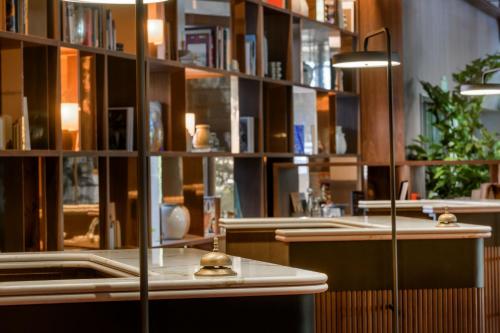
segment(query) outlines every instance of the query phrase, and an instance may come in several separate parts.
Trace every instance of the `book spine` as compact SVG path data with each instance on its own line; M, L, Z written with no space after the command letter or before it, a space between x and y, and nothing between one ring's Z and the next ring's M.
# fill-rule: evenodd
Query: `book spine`
M6 0L6 30L12 32L16 32L16 0Z
M83 41L83 45L89 46L93 46L93 41L92 37L93 31L92 17L93 19L92 9L90 8L84 8L84 22L83 20L84 25L84 29L83 36L84 36Z

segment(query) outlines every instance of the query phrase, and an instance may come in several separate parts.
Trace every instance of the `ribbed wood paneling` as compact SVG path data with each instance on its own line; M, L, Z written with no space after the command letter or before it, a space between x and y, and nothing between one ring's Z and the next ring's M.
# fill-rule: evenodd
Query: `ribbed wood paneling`
M490 246L486 246L485 249L485 323L486 333L496 333L500 332L500 247Z
M470 288L468 289L449 289L403 290L399 292L400 308L400 333L440 332L484 333L484 289ZM316 296L316 333L352 333L356 332L381 333L391 332L392 327L391 312L386 305L391 303L391 291L383 290L379 291L362 291L326 292Z

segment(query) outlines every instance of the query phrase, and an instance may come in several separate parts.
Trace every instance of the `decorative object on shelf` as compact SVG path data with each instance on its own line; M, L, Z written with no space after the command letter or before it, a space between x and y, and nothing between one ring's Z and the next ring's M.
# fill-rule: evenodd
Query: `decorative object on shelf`
M89 4L84 4L83 1L62 2L61 12L62 22L61 32L63 41L74 44L78 44L93 47L103 47L103 35L95 31L98 27L102 27L102 18L100 12L100 8L98 8ZM115 31L110 33L116 35ZM108 42L112 40L109 38ZM110 27L108 22L107 26ZM108 33L107 37L110 37Z
M150 151L162 151L164 148L163 144L164 140L164 133L162 111L162 104L158 101L151 101L149 104L149 114L150 146Z
M341 126L336 126L335 138L336 150L336 154L345 154L347 150L347 144L346 140L345 135Z
M63 134L63 149L70 150L79 150L79 139L80 121L79 114L80 108L78 103L61 103L61 126Z
M220 141L217 136L217 133L215 132L210 132L209 140L209 144L210 150L215 151L220 151L221 149L220 145ZM227 137L226 135L224 136Z
M445 207L445 212L438 217L438 222L435 227L459 227L459 225L457 222L457 218L454 214L450 213L448 207Z
M210 125L206 124L202 124L194 126L196 127L195 134L194 133L192 144L193 142L193 148L197 149L198 150L209 150L210 148Z
M285 8L285 0L266 0L264 1L274 6L281 8Z
M114 107L108 109L109 145L109 150L122 150L133 151L133 147L134 111L133 107Z
M392 325L394 333L398 331L398 316L399 310L398 297L399 293L398 282L397 242L396 215L396 180L395 157L394 123L393 100L393 85L392 78L393 66L400 65L399 56L392 52L392 44L389 28L384 28L367 34L363 42L364 47L362 51L341 53L334 55L332 59L332 66L340 68L374 68L387 67L387 84L388 112L390 155L390 188L391 218L392 282ZM369 39L379 35L385 35L386 48L385 52L379 51L368 51Z
M324 0L324 18L321 18L326 22L332 24L336 24L337 11L336 4L336 0Z
M294 125L294 153L299 154L304 154L305 152L305 130L304 125Z
M344 91L343 78L344 74L342 70L337 68L335 70L335 84L334 88L335 90L340 92Z
M300 15L308 17L309 15L309 8L308 4L306 0L291 0L291 10L296 13L300 14Z
M188 210L185 206L177 204L171 204L165 203L160 206L161 228L161 241L166 240L183 239L189 231L190 223L190 214Z
M230 257L225 253L219 252L218 242L218 238L216 235L214 238L214 246L213 251L203 255L200 261L201 268L195 273L195 276L201 277L205 276L209 277L224 276L236 276L237 274L232 268L232 261Z
M186 149L189 153L192 149L193 147L193 137L195 133L196 119L196 117L194 113L186 113L185 116L186 139Z
M240 117L239 136L240 134L240 153L255 153L255 139L254 135L255 125L255 121L254 117Z
M282 62L278 61L272 61L270 62L269 63L269 71L271 79L280 80L283 78L282 69Z
M307 85L311 85L312 81L314 77L314 71L313 67L312 67L305 62L303 62L303 84Z
M233 59L232 58L230 70L232 71L239 72L240 69L238 61L239 60Z

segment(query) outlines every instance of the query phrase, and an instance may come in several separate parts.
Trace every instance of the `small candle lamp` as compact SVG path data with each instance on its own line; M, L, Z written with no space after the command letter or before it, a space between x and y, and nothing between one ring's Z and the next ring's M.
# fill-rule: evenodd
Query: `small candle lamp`
M61 126L63 134L63 149L79 150L79 133L80 123L79 114L80 108L78 103L61 103Z
M165 59L165 51L164 28L164 21L161 19L148 19L147 22L148 38L148 42L156 47L157 58L161 59Z

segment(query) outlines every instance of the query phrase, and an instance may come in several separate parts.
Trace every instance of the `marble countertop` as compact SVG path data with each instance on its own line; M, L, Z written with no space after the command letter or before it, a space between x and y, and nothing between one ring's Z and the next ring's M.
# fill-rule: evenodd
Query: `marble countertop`
M351 217L331 218L332 222L338 224L345 224L345 228L280 228L275 231L277 240L285 242L334 241L384 240L391 239L391 223L390 216L349 216ZM436 223L432 221L424 219L401 217L397 216L397 233L398 239L449 239L472 238L486 238L491 236L491 228L487 226L483 226L466 224L461 224L457 227L436 227ZM366 227L355 227L355 225L358 225Z
M261 229L292 228L343 228L350 226L360 228L367 228L371 227L375 228L379 228L379 225L372 225L368 223L360 223L357 221L344 221L338 222L339 220L334 218L314 217L273 217L271 218L221 218L219 221L219 226L227 230L250 229Z
M228 277L197 277L193 275L199 268L199 258L207 252L195 249L169 249L151 249L149 253L149 286L151 299L166 299L224 297L308 294L323 292L327 289L326 281L328 277L324 274L236 257L232 257L234 269L239 275ZM105 270L113 271L121 277L68 280L20 281L0 282L0 305L60 303L139 300L139 263L138 250L115 250L111 251L59 252L4 254L0 255L0 268L22 267L27 265L44 267L71 265L79 267L98 266Z
M396 207L400 209L414 209L421 210L425 213L433 213L437 211L439 212L443 211L446 206L453 212L468 211L491 211L500 212L500 200L467 200L396 200ZM359 208L372 209L390 209L390 200L363 200L359 202Z

